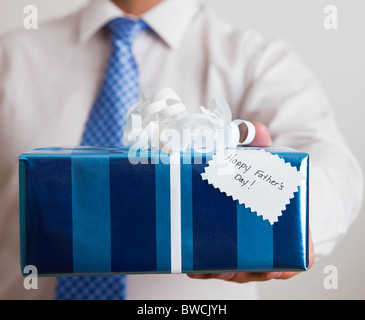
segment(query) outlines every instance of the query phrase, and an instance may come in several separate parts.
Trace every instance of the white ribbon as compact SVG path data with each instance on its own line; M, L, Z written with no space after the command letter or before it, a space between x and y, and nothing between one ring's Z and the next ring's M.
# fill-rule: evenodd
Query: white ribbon
M236 148L237 145L247 145L251 143L255 136L255 127L251 122L242 120L232 120L232 114L228 104L223 98L217 97L211 100L208 104L208 108L201 107L201 113L189 113L186 107L173 89L167 87L158 92L150 101L144 98L129 109L123 139L124 146L134 146L142 150L146 150L155 147L169 153L191 150L198 152L209 152L229 148ZM243 123L247 126L248 133L245 141L240 142L240 136L239 125Z

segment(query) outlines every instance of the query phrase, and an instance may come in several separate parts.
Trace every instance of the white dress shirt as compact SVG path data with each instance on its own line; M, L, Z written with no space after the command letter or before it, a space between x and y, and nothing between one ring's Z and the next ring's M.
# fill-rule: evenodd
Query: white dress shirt
M284 40L265 41L255 30L238 29L221 20L197 0L166 0L141 16L151 28L141 33L136 39L133 49L139 67L141 92L149 98L166 86L174 88L191 111L207 104L208 100L216 96L223 96L228 102L235 118L264 123L269 129L275 146L290 147L310 153L310 226L317 256L324 256L330 253L355 219L361 207L362 183L360 167L347 146L336 124L332 109L317 80ZM36 30L12 32L0 38L0 299L13 298L53 299L56 280L52 278L40 279L38 290L25 291L19 265L18 194L17 157L35 147L79 145L89 113L102 82L110 51L110 37L104 26L111 19L125 14L108 0L94 0L83 9L65 18L43 24ZM140 275L128 277L128 299L240 299L257 298L254 284L238 284L215 280L193 280L184 275Z

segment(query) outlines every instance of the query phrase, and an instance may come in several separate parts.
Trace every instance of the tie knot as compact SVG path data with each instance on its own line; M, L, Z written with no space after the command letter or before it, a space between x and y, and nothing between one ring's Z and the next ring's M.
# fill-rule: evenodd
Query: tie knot
M113 20L108 23L108 26L114 38L114 39L118 39L123 41L123 42L128 44L132 43L135 38L139 32L147 28L147 24L142 20L134 20L120 17Z

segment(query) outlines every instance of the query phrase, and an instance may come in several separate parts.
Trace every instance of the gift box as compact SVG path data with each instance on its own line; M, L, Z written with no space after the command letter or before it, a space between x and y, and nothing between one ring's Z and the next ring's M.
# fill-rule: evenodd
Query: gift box
M270 200L265 198L267 192L261 192L256 206L249 201L251 191L260 183L280 192L289 185L261 168L253 168L259 161L253 160L252 165L238 160L234 153L224 155L226 162L237 171L226 179L228 187L233 186L239 192L246 190L246 200L239 199L222 187L217 186L210 174L216 169L212 164L214 153L206 154L180 153L177 162L172 162L172 156L157 150L136 153L133 157L128 149L80 148L52 148L36 149L19 156L20 201L21 268L30 265L36 266L40 276L108 274L249 272L276 271L302 271L308 268L308 154L289 149L268 148L264 149L240 148L232 151L257 151L257 159L265 161L264 155L272 156L302 175L301 181L284 204L277 218L267 218L260 208ZM245 179L250 169L252 173L250 179Z

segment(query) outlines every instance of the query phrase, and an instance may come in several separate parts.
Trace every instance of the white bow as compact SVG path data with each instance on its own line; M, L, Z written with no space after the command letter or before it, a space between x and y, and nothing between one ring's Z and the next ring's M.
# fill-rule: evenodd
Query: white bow
M174 90L168 87L161 90L150 100L144 98L128 110L126 124L123 139L124 146L134 147L142 150L146 150L152 148L159 148L167 153L171 153L175 151L182 151L193 150L197 152L209 152L220 149L234 148L238 145L246 145L252 142L255 136L255 127L251 122L242 120L232 120L232 114L228 104L223 98L217 97L211 100L208 104L208 108L201 107L201 113L189 113L179 97ZM248 130L247 138L240 144L240 132L238 126L243 123L246 125Z

